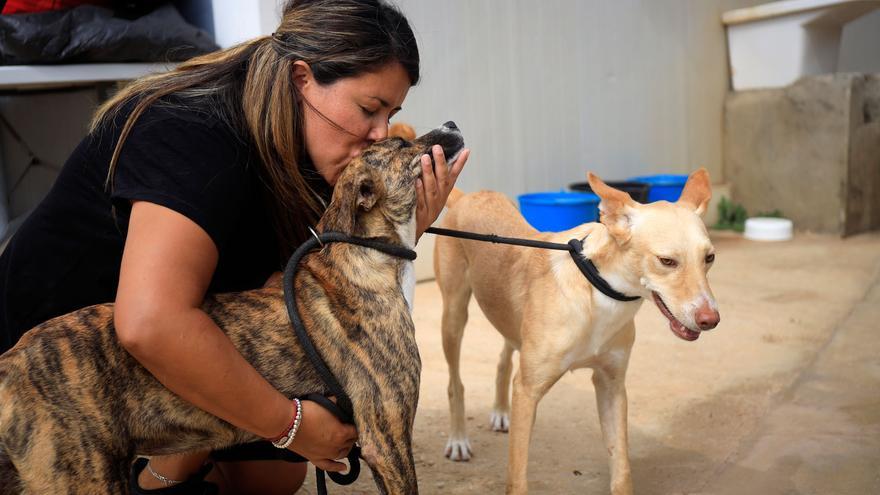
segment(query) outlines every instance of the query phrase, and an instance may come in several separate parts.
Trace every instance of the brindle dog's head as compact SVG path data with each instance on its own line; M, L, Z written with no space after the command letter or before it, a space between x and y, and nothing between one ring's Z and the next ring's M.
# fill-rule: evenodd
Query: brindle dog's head
M335 231L359 237L379 237L411 247L415 244L415 213L417 201L415 182L421 175L421 156L425 154L431 155L431 147L436 144L441 146L450 166L458 157L465 145L461 132L451 121L412 141L396 137L377 142L366 149L348 165L338 180L330 203L318 226L321 232Z

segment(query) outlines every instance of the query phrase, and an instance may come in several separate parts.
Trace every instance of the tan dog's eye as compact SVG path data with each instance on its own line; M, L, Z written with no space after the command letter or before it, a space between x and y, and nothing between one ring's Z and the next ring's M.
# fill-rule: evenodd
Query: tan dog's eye
M659 257L660 262L665 266L670 267L675 267L679 264L674 260L669 258Z
M715 261L715 256L714 254L710 254L706 256L705 261L708 265L709 264Z

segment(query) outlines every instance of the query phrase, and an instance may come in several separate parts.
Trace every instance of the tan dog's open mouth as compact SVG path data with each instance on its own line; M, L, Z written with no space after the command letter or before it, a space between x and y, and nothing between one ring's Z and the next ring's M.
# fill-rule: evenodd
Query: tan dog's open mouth
M682 323L675 318L658 293L652 291L653 298L655 303L662 313L669 321L669 325L672 332L680 338L687 341L694 341L698 339L700 335L700 332L689 329Z

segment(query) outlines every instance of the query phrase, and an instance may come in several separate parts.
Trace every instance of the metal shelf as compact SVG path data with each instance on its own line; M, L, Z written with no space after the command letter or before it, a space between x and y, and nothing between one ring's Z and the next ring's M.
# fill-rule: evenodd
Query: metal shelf
M100 83L131 80L152 73L163 72L172 68L177 64L171 63L96 63L92 64L44 65L22 65L0 66L0 90L36 90L93 85Z

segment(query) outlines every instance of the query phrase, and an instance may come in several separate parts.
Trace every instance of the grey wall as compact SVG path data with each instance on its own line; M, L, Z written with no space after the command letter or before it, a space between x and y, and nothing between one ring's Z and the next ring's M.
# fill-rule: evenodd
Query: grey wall
M512 196L526 191L553 190L584 179L589 169L610 180L646 173L684 173L705 165L716 180L721 176L721 130L723 98L729 86L724 30L720 20L722 11L763 2L752 0L546 0L539 2L524 0L398 0L416 31L422 55L423 79L412 91L398 119L412 123L421 132L450 119L457 121L474 153L459 183L466 191L489 187Z
M880 9L854 21L846 26L841 39L840 55L838 61L838 71L849 72L880 73Z
M468 191L488 187L513 196L526 191L553 190L583 179L588 169L607 179L620 179L643 173L685 173L705 165L715 182L723 181L721 129L723 101L729 87L725 32L719 18L724 11L765 3L760 0L453 0L397 0L415 28L422 54L423 80L411 93L398 119L413 123L422 132L447 120L456 120L474 154L459 184ZM880 72L880 11L853 22L844 30L839 65L842 71Z

